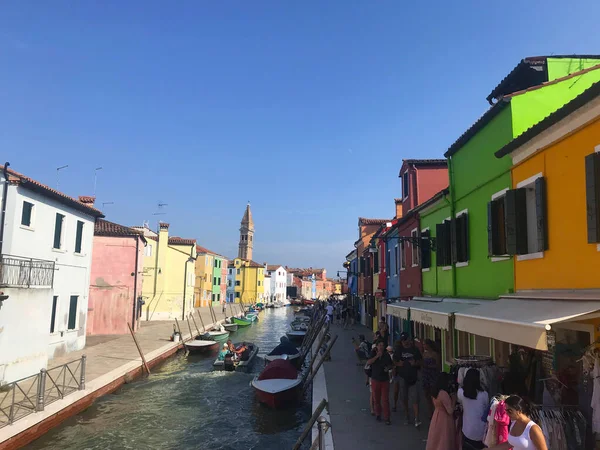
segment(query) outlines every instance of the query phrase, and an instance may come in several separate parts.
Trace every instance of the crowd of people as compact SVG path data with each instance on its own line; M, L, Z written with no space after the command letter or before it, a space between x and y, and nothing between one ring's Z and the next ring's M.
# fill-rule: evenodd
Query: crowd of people
M358 318L355 310L351 307L347 305L345 301L338 300L331 297L327 302L325 308L327 312L327 319L329 323L342 325L343 329L352 329Z
M412 338L404 331L392 346L388 346L390 335L386 322L382 318L370 344L362 333L357 341L352 339L359 360L365 364L364 368L370 390L370 410L376 420L391 426L391 412L397 411L399 399L405 418L404 425L413 424L418 428L422 425L420 406L423 395L430 423L426 446L426 450L470 450L488 448L484 443L490 400L488 393L481 386L479 369L472 368L467 371L461 387L456 390L449 374L442 371L441 355L434 341L427 339L422 342ZM541 428L531 418L527 402L517 395L510 395L503 402L505 431L496 430L500 439L493 449L548 450ZM331 315L337 314L334 306ZM390 396L394 400L390 406Z

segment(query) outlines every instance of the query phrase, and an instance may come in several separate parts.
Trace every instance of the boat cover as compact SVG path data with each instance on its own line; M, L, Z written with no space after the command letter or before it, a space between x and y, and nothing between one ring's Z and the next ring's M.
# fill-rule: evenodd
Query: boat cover
M288 341L287 343L282 343L275 347L269 354L269 356L273 356L286 354L291 356L300 353L295 345Z
M257 380L282 379L296 379L298 376L298 371L291 362L282 359L278 359L269 363L266 367L260 374Z

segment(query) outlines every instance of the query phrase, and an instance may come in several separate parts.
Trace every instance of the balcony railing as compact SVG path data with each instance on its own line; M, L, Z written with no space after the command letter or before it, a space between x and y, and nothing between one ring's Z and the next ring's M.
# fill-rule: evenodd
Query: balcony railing
M43 287L52 288L55 268L55 263L51 261L8 255L0 255L0 287L20 287L24 288L35 287Z

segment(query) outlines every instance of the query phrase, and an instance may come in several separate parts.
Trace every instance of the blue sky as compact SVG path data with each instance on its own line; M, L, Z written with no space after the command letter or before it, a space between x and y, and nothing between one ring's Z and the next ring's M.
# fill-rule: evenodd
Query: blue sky
M236 256L239 224L247 201L251 201L256 228L254 260L297 266L324 266L331 273L338 269L357 236L357 216L384 218L394 215L393 198L400 195L398 172L403 158L440 157L448 147L488 107L484 97L525 56L549 54L600 53L600 35L597 31L600 1L579 1L566 7L563 1L491 2L422 2L347 0L309 1L101 1L38 1L17 0L1 2L0 13L0 159L9 161L14 169L48 184L56 184L56 166L69 165L61 174L60 189L73 196L92 194L94 168L100 166L97 190L98 203L115 202L103 208L108 220L131 226L149 220L154 227L158 219L170 222L172 234L197 238L200 244L229 256ZM155 216L158 201L168 203L164 216Z

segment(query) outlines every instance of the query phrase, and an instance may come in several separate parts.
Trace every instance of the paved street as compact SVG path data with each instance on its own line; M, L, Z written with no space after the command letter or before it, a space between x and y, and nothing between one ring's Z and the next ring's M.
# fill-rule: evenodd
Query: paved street
M392 423L389 427L382 422L376 422L369 409L369 390L365 383L365 378L363 367L357 365L357 360L351 340L353 336L357 338L360 333L367 335L373 332L362 326L355 326L353 330L344 330L335 324L332 328L332 334L338 333L339 337L332 351L332 360L325 364L325 373L329 403L334 444L337 449L348 450L379 450L386 448L419 450L425 448L425 441L427 436L428 424L425 418L425 414L421 414L422 425L418 431L413 425L407 426L403 425L404 415L399 404L399 412L391 412L391 419ZM423 404L421 410L425 412Z

